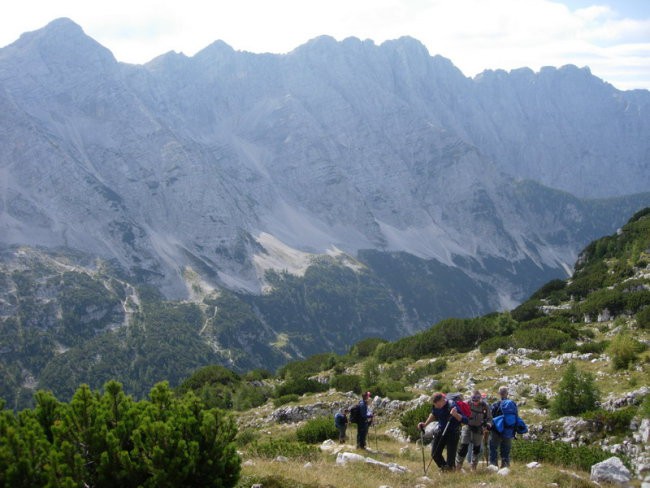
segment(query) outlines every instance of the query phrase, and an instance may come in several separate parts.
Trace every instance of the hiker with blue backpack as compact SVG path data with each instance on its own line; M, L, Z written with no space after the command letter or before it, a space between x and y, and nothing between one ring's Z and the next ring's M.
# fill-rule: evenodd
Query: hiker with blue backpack
M343 444L346 440L346 434L348 422L347 414L349 413L349 408L345 408L340 410L335 414L334 419L335 426L339 432L339 443Z
M467 424L468 418L463 414L454 400L449 399L442 393L437 392L432 396L432 408L431 412L426 420L418 424L418 429L423 431L427 425L434 421L438 421L438 427L433 439L431 456L433 460L440 469L444 471L453 471L455 467L456 454L460 435L460 428L462 424ZM446 448L447 460L443 457L442 452Z
M498 390L500 399L491 405L492 423L492 428L490 429L489 448L489 459L490 465L497 466L499 451L501 456L501 468L509 467L510 463L510 453L513 439L517 432L518 408L515 402L508 398L508 387L502 386Z

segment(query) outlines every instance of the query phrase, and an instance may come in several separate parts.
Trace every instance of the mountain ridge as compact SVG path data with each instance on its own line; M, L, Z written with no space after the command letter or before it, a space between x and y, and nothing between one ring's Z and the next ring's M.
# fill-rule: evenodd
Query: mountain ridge
M502 262L509 268L545 275L547 268L565 274L580 247L593 238L611 232L626 215L649 203L649 195L622 196L650 186L647 156L650 125L643 109L650 96L647 92L622 93L579 68L544 69L538 74L522 71L467 78L447 59L430 55L419 41L406 37L376 45L371 40L318 38L284 55L240 53L218 40L192 57L169 52L144 65L121 64L70 20L58 20L0 50L0 104L7 115L3 120L1 229L3 243L70 247L111 259L163 289L170 298L188 296L185 268L194 267L213 285L259 293L264 286L264 270L255 266L262 235L269 234L295 251L322 254L335 247L353 256L362 249L409 253L455 267L505 294L490 301L493 308L515 303L528 293L506 271L480 274L484 262ZM574 199L546 186L550 178L563 193L570 182L577 194L589 188L594 195L617 194L611 211L596 200ZM36 55L33 39L48 40L52 54L45 59ZM597 107L608 109L600 116Z

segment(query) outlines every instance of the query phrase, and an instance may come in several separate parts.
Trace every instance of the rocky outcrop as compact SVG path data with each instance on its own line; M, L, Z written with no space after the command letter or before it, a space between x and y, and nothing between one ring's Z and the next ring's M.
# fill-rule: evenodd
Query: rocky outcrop
M620 459L616 457L612 457L608 459L592 466L590 479L598 483L608 483L617 486L626 487L630 485L631 475L628 469L624 465Z

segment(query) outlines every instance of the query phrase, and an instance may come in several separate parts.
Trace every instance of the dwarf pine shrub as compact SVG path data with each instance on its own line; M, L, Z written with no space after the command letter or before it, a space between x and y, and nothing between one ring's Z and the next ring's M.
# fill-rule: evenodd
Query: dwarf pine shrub
M425 421L431 412L432 408L431 404L427 402L419 406L405 412L400 417L401 430L413 441L414 441L420 438L420 432L417 427L418 423Z
M320 443L328 439L338 439L338 431L335 426L333 416L328 416L326 417L319 417L308 420L305 424L297 429L296 433L297 439L301 442L311 444Z

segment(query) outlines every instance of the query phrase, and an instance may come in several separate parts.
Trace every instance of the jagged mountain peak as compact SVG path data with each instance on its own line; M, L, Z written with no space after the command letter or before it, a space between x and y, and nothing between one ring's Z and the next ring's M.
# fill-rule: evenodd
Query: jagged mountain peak
M87 35L80 26L68 18L60 18L51 22L42 28L22 35L18 40L0 51L6 57L20 57L24 61L34 63L43 63L53 70L88 69L104 69L114 66L117 62L110 50L109 50Z
M201 50L193 56L193 59L199 60L207 58L211 59L216 58L218 59L226 57L230 57L236 53L236 52L230 45L225 42L221 40L217 40Z

